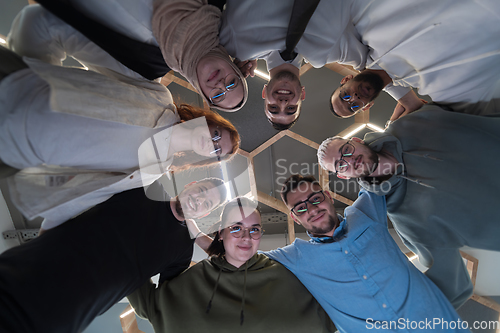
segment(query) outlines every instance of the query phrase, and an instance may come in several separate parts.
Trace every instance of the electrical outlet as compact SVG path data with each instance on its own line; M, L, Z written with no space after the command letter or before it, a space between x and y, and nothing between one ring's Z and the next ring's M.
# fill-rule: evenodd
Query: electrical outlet
M24 243L38 236L39 230L40 229L21 229L23 230L18 230L18 235L21 241L22 242Z
M8 231L4 231L2 234L4 239L7 240L14 239L18 239L18 232L15 230L10 230Z

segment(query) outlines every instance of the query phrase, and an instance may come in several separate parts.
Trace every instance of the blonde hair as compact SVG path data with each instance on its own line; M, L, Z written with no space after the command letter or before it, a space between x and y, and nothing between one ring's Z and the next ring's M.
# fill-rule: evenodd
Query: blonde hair
M324 160L326 156L326 151L328 147L328 146L332 141L340 139L344 139L343 137L339 136L335 136L326 139L322 142L318 149L317 154L318 162L321 168L325 170L328 170L325 164ZM335 172L335 170L329 170L330 171Z

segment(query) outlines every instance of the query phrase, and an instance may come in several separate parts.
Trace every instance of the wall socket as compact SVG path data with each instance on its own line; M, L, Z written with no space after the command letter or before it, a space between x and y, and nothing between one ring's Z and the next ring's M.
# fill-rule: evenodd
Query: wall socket
M40 229L21 229L19 230L10 230L2 232L3 238L6 240L18 239L21 243L25 243L30 240L33 239L38 236L39 230Z
M38 236L39 230L40 229L20 229L22 230L17 230L18 234L19 237L21 242L24 243Z
M10 231L6 231L2 232L3 238L3 239L8 240L14 239L18 239L18 231L16 230L8 230Z

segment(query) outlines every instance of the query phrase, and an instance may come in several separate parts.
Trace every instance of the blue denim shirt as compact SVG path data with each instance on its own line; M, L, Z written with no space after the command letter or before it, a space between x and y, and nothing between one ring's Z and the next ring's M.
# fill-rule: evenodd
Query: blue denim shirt
M393 239L388 230L385 197L361 190L358 198L351 207L346 208L345 217L335 232L332 241L314 237L309 241L297 239L290 245L264 254L281 263L296 275L327 312L340 332L373 332L379 328L394 332L425 331L468 331L450 328L464 325L455 310L439 289L406 258Z

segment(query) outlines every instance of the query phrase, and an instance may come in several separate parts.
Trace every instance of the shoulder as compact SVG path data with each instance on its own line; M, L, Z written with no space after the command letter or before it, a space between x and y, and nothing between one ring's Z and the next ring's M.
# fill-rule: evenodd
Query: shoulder
M284 264L284 262L288 262L292 263L296 262L302 258L302 248L311 243L301 239L296 239L293 243L287 246L273 250L265 252L259 252L265 255L272 259Z
M371 220L382 223L387 223L387 213L386 200L385 196L381 196L374 193L370 192L363 188L362 188L359 193L358 197L352 206L347 208L345 212L348 223L350 223L349 219L350 220L357 219L364 219Z

